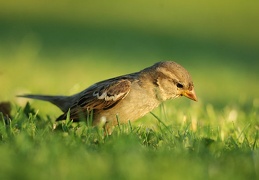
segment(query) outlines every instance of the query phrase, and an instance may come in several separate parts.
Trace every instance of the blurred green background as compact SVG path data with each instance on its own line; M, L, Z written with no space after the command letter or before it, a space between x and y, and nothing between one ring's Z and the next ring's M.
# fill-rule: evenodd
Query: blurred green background
M0 80L1 86L0 101L10 101L23 104L25 101L14 98L16 94L27 93L58 94L72 94L82 90L97 81L119 75L136 71L162 60L173 60L184 66L192 75L200 102L222 106L229 103L237 103L248 101L258 105L259 46L259 35L258 30L259 24L258 1L183 1L177 0L149 1L145 0L137 1L80 1L60 0L52 1L48 0L40 1L27 0L18 2L12 0L0 2Z
M116 0L104 1L80 0L41 0L5 1L1 0L0 8L0 101L11 101L16 122L12 121L10 126L0 123L0 161L2 162L0 170L2 179L15 179L19 178L36 179L78 179L87 178L112 179L116 178L125 179L156 179L160 178L187 179L252 179L258 176L258 117L259 99L258 95L259 59L259 1L221 0L216 1L166 0L157 1L145 0L120 1ZM62 113L52 105L44 102L32 101L32 107L46 119L39 122L33 118L27 119L22 111L17 111L21 105L23 108L28 99L16 98L17 94L29 93L42 94L61 94L68 95L79 92L95 82L116 76L137 71L163 60L173 60L184 66L192 74L199 103L183 98L166 103L154 113L172 127L173 133L165 131L154 132L143 126L143 133L120 134L118 128L113 135L103 139L98 144L97 133L82 129L86 127L79 124L79 128L73 128L54 131L48 117L53 120ZM161 124L149 114L138 123L152 122ZM203 141L216 141L212 146L206 145ZM148 145L150 139L152 145Z

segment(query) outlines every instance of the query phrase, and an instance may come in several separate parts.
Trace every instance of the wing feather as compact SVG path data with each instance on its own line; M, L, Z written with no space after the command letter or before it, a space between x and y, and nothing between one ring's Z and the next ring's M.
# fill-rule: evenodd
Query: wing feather
M118 80L114 79L115 80L108 83L107 81L106 81L98 83L88 88L79 94L79 97L75 102L70 108L70 115L71 119L78 120L81 113L82 114L86 115L91 111L102 110L106 110L113 107L123 99L127 96L130 91L131 84L132 82L128 79L122 79ZM66 118L67 113L62 114L57 120L62 120Z

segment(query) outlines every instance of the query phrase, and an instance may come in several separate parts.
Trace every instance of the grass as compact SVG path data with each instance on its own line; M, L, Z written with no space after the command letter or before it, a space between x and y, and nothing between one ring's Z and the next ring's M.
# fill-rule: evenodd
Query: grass
M155 179L159 178L188 179L257 179L259 163L258 138L258 107L254 106L247 112L243 109L238 110L232 107L225 107L224 111L217 112L210 104L202 108L192 104L188 111L187 115L178 110L183 108L182 106L176 107L177 111L172 111L165 114L163 108L157 109L154 114L144 118L143 121L148 120L154 121L151 126L127 124L116 126L111 136L105 136L102 128L89 126L86 122L72 123L69 119L57 124L49 118L40 116L28 103L25 109L18 108L11 121L1 115L0 132L1 137L0 150L0 158L4 163L1 167L0 179L13 179L22 177L26 179L44 179L48 178L69 179L83 179L87 178L102 179ZM159 118L167 115L166 119Z

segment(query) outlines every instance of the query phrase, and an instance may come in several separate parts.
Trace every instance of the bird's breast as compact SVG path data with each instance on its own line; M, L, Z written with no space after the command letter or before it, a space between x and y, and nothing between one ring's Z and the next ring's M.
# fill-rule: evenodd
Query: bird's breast
M95 116L94 121L96 121L95 124L98 124L99 120L105 118L107 123L111 123L113 125L117 124L118 121L117 118L119 119L120 123L127 123L130 119L130 121L134 121L138 119L146 114L151 111L160 104L160 103L155 96L155 93L151 91L151 89L144 88L140 86L137 84L133 84L130 91L128 95L123 99L115 106L107 110L98 112Z

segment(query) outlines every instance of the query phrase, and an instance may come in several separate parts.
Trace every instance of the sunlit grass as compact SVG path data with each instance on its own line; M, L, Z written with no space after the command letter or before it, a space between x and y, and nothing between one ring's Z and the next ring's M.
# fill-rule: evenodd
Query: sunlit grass
M194 104L187 109L180 105L176 106L173 110L161 108L154 112L155 119L151 114L141 120L146 121L153 121L152 125L139 124L122 124L116 127L110 136L105 135L102 128L89 126L85 122L73 123L68 120L57 124L49 119L38 116L36 111L29 106L25 109L18 109L13 118L4 120L2 116L0 125L1 145L0 157L6 161L1 170L1 178L16 178L20 176L31 179L37 178L41 179L50 178L107 178L111 179L120 177L128 179L135 178L184 178L192 179L209 178L234 178L243 179L248 177L255 179L259 162L258 155L258 133L259 125L257 120L258 116L258 107L253 107L248 111L231 107L226 107L222 110L217 110L211 105L201 107ZM22 164L26 161L26 167Z

